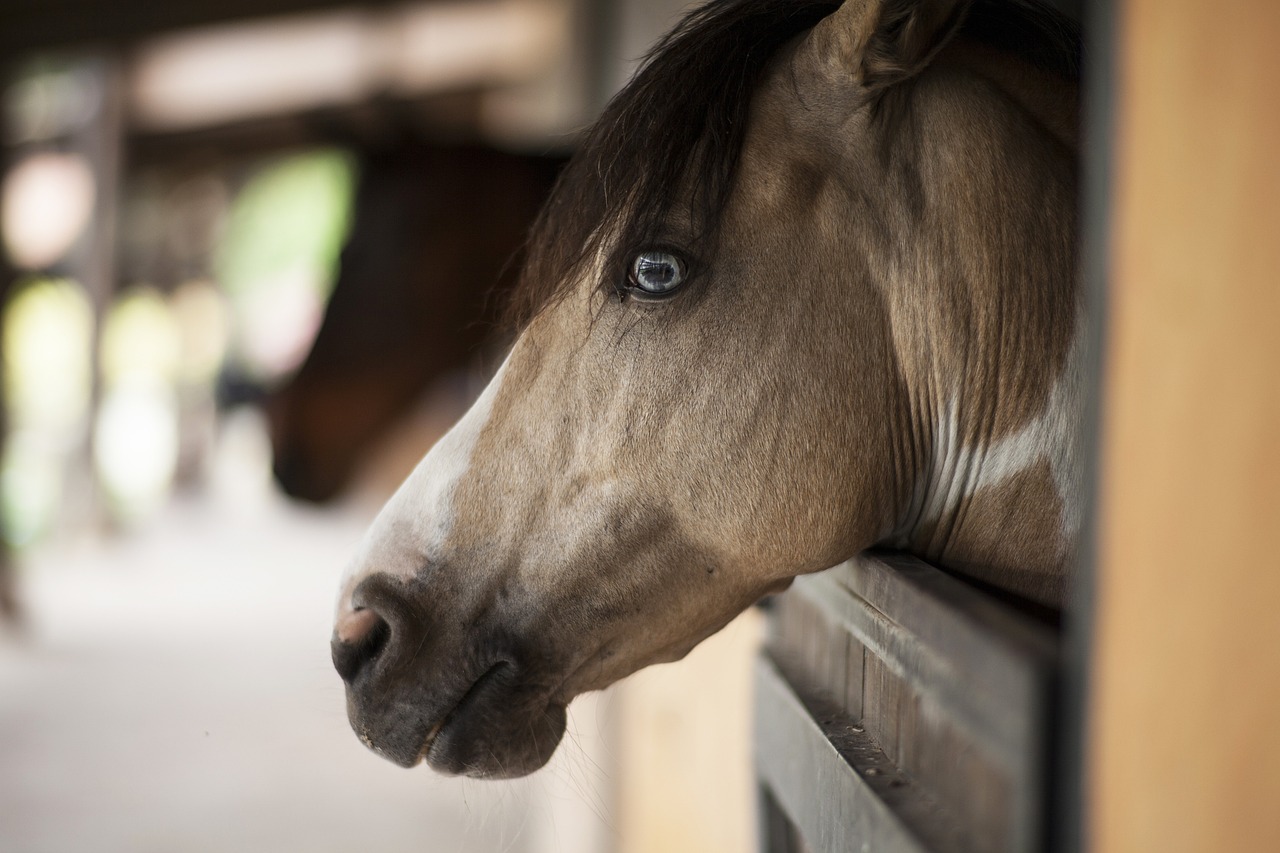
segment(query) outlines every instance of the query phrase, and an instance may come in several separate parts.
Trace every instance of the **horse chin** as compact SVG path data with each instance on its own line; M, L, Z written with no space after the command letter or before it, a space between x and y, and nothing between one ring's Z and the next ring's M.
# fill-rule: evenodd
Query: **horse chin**
M421 710L425 702L411 690L407 693L385 692L375 698L348 696L348 716L360 740L378 755L403 767L414 767L424 760L431 769L450 776L469 776L479 779L509 779L530 774L548 762L565 733L565 704L550 700L544 692L522 684L513 666L504 662L494 665L470 686L449 712L430 725Z
M566 707L520 689L509 664L499 664L491 669L474 684L455 708L427 737L420 754L431 768L444 774L496 779L521 777L540 769L551 757L564 734L566 723Z

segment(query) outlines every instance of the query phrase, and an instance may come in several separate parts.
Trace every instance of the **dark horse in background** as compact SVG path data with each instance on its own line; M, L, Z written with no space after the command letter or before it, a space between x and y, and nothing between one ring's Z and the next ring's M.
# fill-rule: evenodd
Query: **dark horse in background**
M494 318L519 272L518 257L529 229L548 194L563 161L555 157L514 154L477 146L447 146L416 142L398 142L362 153L351 230L341 256L338 279L314 346L296 375L267 401L276 479L290 496L316 502L330 501L348 485L367 450L434 385L470 364L494 329Z

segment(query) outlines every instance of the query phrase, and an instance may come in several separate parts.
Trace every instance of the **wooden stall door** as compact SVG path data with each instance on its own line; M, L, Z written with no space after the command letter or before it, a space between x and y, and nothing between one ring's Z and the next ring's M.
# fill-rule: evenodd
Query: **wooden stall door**
M1120 16L1112 260L1104 375L1096 628L1088 759L1088 848L1099 852L1280 851L1280 4L1272 0L1220 2L1128 0Z

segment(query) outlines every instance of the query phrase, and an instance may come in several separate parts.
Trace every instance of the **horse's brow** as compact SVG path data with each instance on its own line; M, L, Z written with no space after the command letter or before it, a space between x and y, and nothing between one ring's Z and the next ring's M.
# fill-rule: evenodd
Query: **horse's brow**
M647 234L636 235L637 238L648 243L669 244L679 247L686 247L693 243L698 230L697 223L693 208L686 200L679 200L664 210Z

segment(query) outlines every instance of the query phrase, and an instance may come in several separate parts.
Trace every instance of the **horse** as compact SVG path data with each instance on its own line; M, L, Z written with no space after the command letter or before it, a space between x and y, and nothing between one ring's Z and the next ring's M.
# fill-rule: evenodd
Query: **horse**
M486 147L399 140L362 150L351 228L342 253L335 288L311 349L295 375L265 401L273 452L273 474L284 491L292 497L321 504L334 498L348 485L365 452L437 382L466 367L493 333L503 295L517 280L517 255L563 161L562 157L509 153Z
M474 407L431 449L375 519L341 581L332 646L354 732L373 751L405 767L424 761L439 772L500 779L532 772L547 761L564 733L566 704L652 663L675 660L760 598L875 545L899 549L1030 602L1059 608L1067 595L1081 512L1079 425L1086 330L1076 281L1079 34L1066 17L1030 0L712 0L665 37L587 135L538 218L515 307L520 335Z

